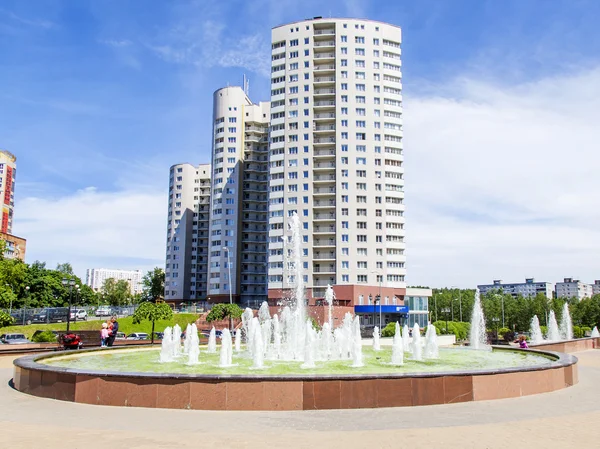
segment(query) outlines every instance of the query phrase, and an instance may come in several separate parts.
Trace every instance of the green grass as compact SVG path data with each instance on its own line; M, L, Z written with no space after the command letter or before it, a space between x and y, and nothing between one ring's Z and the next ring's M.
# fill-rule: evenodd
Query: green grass
M55 323L53 324L34 324L23 326L11 326L0 328L0 334L13 332L18 333L24 333L29 339L36 330L47 330L66 331L66 323ZM184 330L188 324L193 322L198 318L198 314L185 314L174 314L172 320L160 320L155 323L155 332L162 332L166 327L178 324ZM152 323L148 321L143 321L138 324L133 324L132 317L118 318L119 326L119 332L123 332L127 334L134 332L141 332L150 333L152 328ZM72 322L70 328L73 330L100 330L104 320L92 320L90 321L84 321Z

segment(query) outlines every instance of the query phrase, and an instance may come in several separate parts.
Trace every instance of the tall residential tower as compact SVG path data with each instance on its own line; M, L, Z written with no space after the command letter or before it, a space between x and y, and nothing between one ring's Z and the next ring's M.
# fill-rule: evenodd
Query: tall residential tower
M383 304L393 304L405 295L404 214L402 127L401 32L399 27L369 20L317 18L276 27L272 31L272 47L269 242L269 293L271 298L278 297L282 288L288 288L283 243L286 233L287 218L296 212L303 222L302 259L304 276L311 301L323 297L327 284L333 285L337 296L350 304L370 304L379 295Z
M4 234L12 234L13 211L14 205L14 193L16 173L16 156L9 152L1 149L0 154L0 195L2 199L2 218L0 232Z

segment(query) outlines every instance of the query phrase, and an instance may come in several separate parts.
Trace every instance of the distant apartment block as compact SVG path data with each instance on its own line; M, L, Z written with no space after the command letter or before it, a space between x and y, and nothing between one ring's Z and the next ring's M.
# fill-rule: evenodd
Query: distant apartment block
M134 294L142 293L143 289L143 274L141 270L125 270L98 268L86 269L86 285L90 286L93 290L97 292L102 290L104 283L107 279L112 278L116 280L126 280L129 284L131 293Z
M0 235L0 240L5 241L4 257L7 259L18 259L23 261L25 260L26 246L26 240L20 237L5 233L1 232Z
M534 297L541 293L550 299L553 297L553 284L549 282L535 282L534 278L527 278L524 283L502 283L502 280L494 280L492 284L485 284L477 286L481 294L484 295L491 291L500 290L505 294L509 294L514 297L516 297L520 295L524 297Z
M584 298L590 298L593 294L594 288L591 284L587 284L579 280L571 278L564 278L563 282L556 283L556 297L561 298L576 298L580 300Z
M600 294L600 280L595 280L593 285L592 283L592 291L593 295L595 295Z

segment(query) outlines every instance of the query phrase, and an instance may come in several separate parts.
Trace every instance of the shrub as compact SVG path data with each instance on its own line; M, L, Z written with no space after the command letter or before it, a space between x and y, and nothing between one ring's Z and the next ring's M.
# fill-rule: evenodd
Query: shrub
M579 326L573 326L573 332L574 338L583 338L584 334L581 327Z
M546 337L547 337L547 326L540 326L540 330L541 330L543 336Z
M581 329L583 333L583 336L590 335L592 330L590 327L586 326L582 326Z
M395 322L389 322L381 332L381 337L393 337L395 333Z
M31 338L31 341L38 343L46 342L50 343L58 341L57 340L57 335L50 331L36 331Z
M12 325L14 322L14 318L7 313L2 311L0 311L0 328Z
M446 327L446 321L437 321L433 323L433 324L438 332L438 334L454 334L457 340L463 340L467 339L469 334L470 328L470 323L462 322L448 322Z

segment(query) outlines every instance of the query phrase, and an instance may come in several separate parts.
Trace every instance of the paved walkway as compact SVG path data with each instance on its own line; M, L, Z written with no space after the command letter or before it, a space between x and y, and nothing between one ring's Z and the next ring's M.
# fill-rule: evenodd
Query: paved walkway
M412 449L444 447L452 448L503 449L510 447L538 447L562 449L599 446L600 434L600 350L576 354L579 359L579 384L561 391L522 398L424 407L350 410L286 412L215 412L108 407L71 403L33 397L15 391L7 385L12 375L12 358L0 357L0 448L103 448L114 446L120 449L155 448L286 448L366 448L373 449L408 447Z

